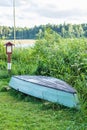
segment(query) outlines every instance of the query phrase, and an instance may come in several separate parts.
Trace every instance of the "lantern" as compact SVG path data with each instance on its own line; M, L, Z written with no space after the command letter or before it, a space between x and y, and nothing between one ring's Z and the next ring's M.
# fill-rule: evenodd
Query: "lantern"
M11 70L11 56L13 48L13 45L15 45L10 42L8 42L5 44L6 48L6 53L8 56L8 64L7 65L8 71Z
M15 45L10 42L9 42L5 44L6 48L6 54L12 54L13 45Z

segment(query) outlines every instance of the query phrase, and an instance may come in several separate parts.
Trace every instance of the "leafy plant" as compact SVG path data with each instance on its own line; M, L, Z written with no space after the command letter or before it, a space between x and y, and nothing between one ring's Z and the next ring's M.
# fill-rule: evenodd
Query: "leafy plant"
M86 111L87 89L87 39L75 39L77 38L71 39L64 39L59 36L59 35L48 28L48 29L41 33L39 39L37 39L34 47L32 48L15 48L12 57L12 68L11 75L43 75L55 77L61 79L65 81L75 88L77 88L76 89L81 100L82 105L81 105ZM8 78L8 73L7 75L6 68L7 64L5 50L2 43L0 45L1 52L0 50L0 55L2 55L1 59L0 60L0 78Z

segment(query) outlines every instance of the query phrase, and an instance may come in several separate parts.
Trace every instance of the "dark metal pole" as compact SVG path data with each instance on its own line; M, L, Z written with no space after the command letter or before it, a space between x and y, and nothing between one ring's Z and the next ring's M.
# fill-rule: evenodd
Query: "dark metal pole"
M14 44L15 42L16 36L16 32L15 19L15 0L13 0L13 13L14 25Z

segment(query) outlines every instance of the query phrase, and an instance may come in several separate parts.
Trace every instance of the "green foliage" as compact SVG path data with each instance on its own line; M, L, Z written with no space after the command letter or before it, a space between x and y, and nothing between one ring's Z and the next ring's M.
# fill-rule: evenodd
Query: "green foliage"
M87 98L86 94L87 95L87 71L87 39L65 39L61 38L58 34L54 32L49 28L43 31L45 32L41 32L39 39L36 42L34 47L32 48L15 48L12 57L12 68L11 75L28 75L26 74L35 75L43 75L52 76L63 80L67 82L72 86L76 88L80 97L82 103L85 109L87 104L86 102ZM5 50L4 49L3 44L0 44L1 51L0 54L2 57L0 60L0 78L8 78L9 76L6 70L6 66L7 66Z
M33 54L36 58L36 63L37 67L35 73L35 74L40 75L47 75L62 79L63 80L67 82L74 87L75 87L78 92L78 94L81 100L82 105L82 109L87 107L87 71L87 39L63 39L58 36L57 35L57 34L49 30L48 29L45 33L44 31L44 37L41 39L37 40L37 41L35 45L35 50Z
M0 40L0 78L2 78L6 77L6 71L5 73L6 65L6 60L5 47L3 43L3 40Z
M41 129L42 130L50 130L50 128L53 130L59 129L57 130L83 130L87 129L87 39L65 39L61 38L58 34L47 28L47 30L45 30L41 33L39 38L36 42L34 47L32 48L15 48L12 57L12 68L11 75L8 75L7 68L6 69L7 63L6 58L5 49L2 43L0 45L0 129L3 130L11 129L12 130L18 129L35 130ZM75 87L78 93L79 99L80 99L81 109L77 111L78 110L69 109L60 105L48 102L20 93L13 90L7 91L9 92L2 91L4 87L8 84L10 76L13 75L24 75L22 74L39 75L44 75L51 76L62 79L74 87Z
M27 49L23 48L19 48L21 49L15 49L12 57L13 60L12 61L13 66L12 67L12 72L13 76L15 73L15 75L18 74L22 75L20 74L31 74L34 72L32 72L35 67L34 65L35 63L34 64L35 61L33 56L32 55L32 51L34 50L27 48L29 49L25 48Z
M5 50L5 48L3 40L0 40L0 60L2 60L6 59Z

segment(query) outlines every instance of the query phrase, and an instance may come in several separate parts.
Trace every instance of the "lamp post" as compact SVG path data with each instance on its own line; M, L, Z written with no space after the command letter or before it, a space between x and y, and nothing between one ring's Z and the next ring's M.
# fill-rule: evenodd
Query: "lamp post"
M13 0L13 13L14 25L14 42L15 44L16 36L16 32L15 19L15 0Z
M8 57L7 62L8 60L7 67L8 71L10 74L11 68L11 57L13 49L14 44L10 42L8 42L5 44L6 48L7 59Z

